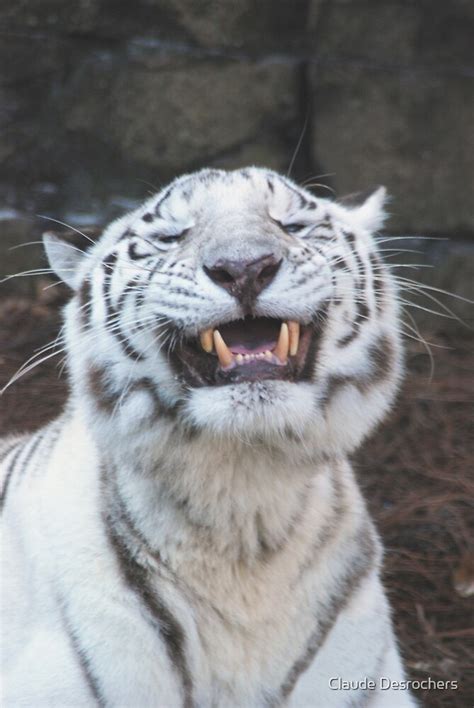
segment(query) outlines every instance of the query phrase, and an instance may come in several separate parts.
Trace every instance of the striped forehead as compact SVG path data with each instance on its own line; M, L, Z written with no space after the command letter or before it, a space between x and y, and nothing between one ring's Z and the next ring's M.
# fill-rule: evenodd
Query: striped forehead
M273 216L299 212L303 210L317 211L318 204L317 199L302 192L295 185L273 172L255 169L230 172L218 171L206 171L182 178L173 183L142 207L134 220L134 231L139 235L147 235L157 228L172 224L177 228L190 228L199 217L229 211L257 211Z

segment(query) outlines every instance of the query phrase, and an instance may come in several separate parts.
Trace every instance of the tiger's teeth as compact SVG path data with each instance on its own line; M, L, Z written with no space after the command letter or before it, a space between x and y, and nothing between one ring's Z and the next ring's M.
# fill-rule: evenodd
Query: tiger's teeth
M289 331L288 326L284 321L281 326L278 342L273 352L274 355L278 358L281 363L286 363L288 355L289 347Z
M241 364L243 363L244 359L243 355L239 353L235 355L235 359L236 363L240 365Z
M297 354L299 346L300 330L300 323L293 321L288 322L289 337L290 345L289 352L291 356L295 356Z
M201 346L205 352L210 353L213 351L213 332L212 328L211 328L201 332L200 337Z
M270 361L272 361L273 357L273 355L271 351L270 350L266 350L264 353L264 358L265 358Z
M228 367L233 363L234 359L232 352L230 351L222 337L217 329L213 332L214 344L215 348L219 361L220 365L223 367Z

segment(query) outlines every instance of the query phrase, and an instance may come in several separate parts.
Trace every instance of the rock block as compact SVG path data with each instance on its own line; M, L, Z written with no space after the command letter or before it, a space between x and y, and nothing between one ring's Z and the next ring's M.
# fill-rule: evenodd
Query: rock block
M384 184L392 196L390 229L402 232L463 233L474 230L474 211L472 207L472 196L474 189L474 132L471 125L474 112L474 83L472 79L459 76L446 77L423 72L400 73L347 66L336 68L320 67L314 70L312 78L314 110L312 141L313 157L324 173L334 173L332 181L338 196Z

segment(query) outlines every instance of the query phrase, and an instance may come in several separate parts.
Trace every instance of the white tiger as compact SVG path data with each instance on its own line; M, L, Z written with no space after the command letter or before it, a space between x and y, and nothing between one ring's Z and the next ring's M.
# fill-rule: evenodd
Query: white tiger
M403 671L380 578L381 547L347 457L382 418L394 399L402 372L397 296L388 270L381 261L373 234L383 223L384 190L378 190L361 207L351 209L313 195L273 171L253 167L236 171L206 170L181 177L135 211L114 222L85 253L48 234L44 241L52 268L76 293L65 309L65 335L72 393L64 414L35 434L7 440L2 447L3 469L3 707L79 706L221 708L414 706L408 692L381 688L379 679L403 680ZM376 688L357 687L365 679L373 680ZM354 687L337 690L339 679Z

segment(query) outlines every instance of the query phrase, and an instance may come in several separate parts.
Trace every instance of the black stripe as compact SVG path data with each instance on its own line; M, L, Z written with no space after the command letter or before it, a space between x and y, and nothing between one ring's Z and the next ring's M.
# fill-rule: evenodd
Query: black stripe
M359 335L361 327L370 315L370 311L367 300L366 289L366 273L365 266L356 248L354 246L352 253L356 261L357 267L358 277L353 276L355 280L356 312L352 326L352 332L337 341L337 346L343 348L353 341ZM351 234L344 232L345 237L353 239L356 238Z
M350 272L350 270L346 261L342 256L337 256L330 260L332 267L336 269L340 269L346 272Z
M59 601L64 628L80 666L83 676L94 698L100 706L105 708L107 704L101 690L99 682L92 669L91 662L85 651L81 645L79 638L75 629L72 625L67 615L65 601L60 599Z
M320 241L331 241L335 238L335 234L334 233L328 234L324 233L320 233L317 229L315 231L310 233L310 236L319 240Z
M370 383L376 383L382 381L388 377L393 367L395 358L395 353L393 345L388 336L384 334L375 342L369 346L367 351L372 367L371 373L369 379Z
M340 388L350 384L356 387L361 394L365 393L374 385L383 381L389 376L394 364L395 358L395 352L393 344L388 336L384 334L379 337L376 341L367 347L367 356L371 365L370 373L365 373L359 376L350 374L344 375L333 375L329 376L326 382L326 389L321 401L325 407L329 404L333 396Z
M320 608L319 613L324 619L318 622L316 629L310 637L304 652L297 660L287 675L280 692L282 701L290 695L299 677L309 666L317 653L321 648L340 614L346 607L355 592L359 589L362 582L372 569L376 552L376 548L371 529L367 524L365 528L361 528L355 536L359 547L359 552L352 557L350 567L343 576L337 579L338 592L330 597L327 603Z
M178 273L175 277L175 279L180 279L195 284L196 282L195 278L192 276L187 275L182 273Z
M102 265L105 271L110 274L112 272L118 258L118 251L111 251L102 261Z
M114 318L117 314L117 311L113 307L110 301L109 295L110 289L110 280L109 276L105 276L103 283L103 292L105 312L105 322L106 332L108 326L114 323Z
M149 588L147 571L131 555L125 543L114 527L113 519L106 517L105 522L107 534L112 547L115 552L125 583L140 597L150 616L153 625L158 631L164 640L169 659L173 666L180 673L184 691L184 699L183 708L191 708L194 704L192 696L193 690L192 678L187 664L185 648L185 633L181 625L166 606L158 595Z
M328 301L324 301L320 306L319 312L317 317L310 326L313 328L313 332L310 341L307 354L302 368L298 373L301 380L307 380L314 381L314 373L318 364L319 351L322 343L325 329L325 322L328 306L329 305Z
M130 555L137 551L141 545L149 555L154 558L157 563L161 562L160 552L152 548L147 539L142 532L136 525L126 502L122 496L116 480L116 474L110 475L110 479L106 478L106 474L102 474L102 485L105 489L110 507L110 517L114 517L115 530L119 532L123 529L124 542L129 548ZM133 544L133 548L129 547Z
M312 271L312 272L302 276L292 284L292 289L303 286L308 282L312 281L315 277L321 270L323 266L319 266Z
M327 215L323 221L317 223L316 228L320 228L320 227L329 229L333 230L334 228L333 223L330 217L328 216Z
M370 262L372 270L372 274L374 285L373 291L374 291L376 305L378 315L382 314L385 296L385 291L384 270L382 267L382 262L376 254L370 252Z
M279 538L275 539L269 538L264 526L262 514L258 511L255 517L255 526L257 533L257 537L259 550L257 555L258 559L264 563L269 561L271 557L282 550L287 547L293 535L300 526L301 521L306 513L309 497L305 489L299 496L299 502L298 507L287 522L285 530L281 533ZM290 433L289 437L292 437L292 431L287 431Z
M143 358L144 354L139 352L135 349L127 335L123 331L120 325L118 330L111 333L119 343L123 351L127 356L135 361Z
M155 216L159 217L160 215L160 210L162 205L169 195L173 189L177 186L173 182L165 191L164 193L156 204L154 208L154 212Z
M3 462L14 449L16 446L25 441L21 437L20 439L16 439L13 441L1 451L0 456L0 463Z
M144 354L139 352L135 349L128 336L124 333L119 316L119 310L112 306L109 300L106 300L104 304L106 311L106 330L118 343L124 354L135 361L143 358ZM120 297L120 303L122 302L124 297L127 293L123 293ZM112 323L114 327L113 330L108 329L108 326ZM104 290L105 286L106 281L104 281ZM115 328L115 324L119 325Z
M82 283L78 291L79 304L80 308L80 312L79 314L81 326L85 329L88 327L92 310L91 293L91 282L87 279L82 282Z
M183 287L178 286L174 287L170 287L166 289L167 294L172 294L183 295L190 298L200 301L207 301L208 299L207 297L195 292L186 289Z
M297 196L298 202L300 208L306 208L309 203L310 203L286 178L279 176L284 185L292 192Z
M39 445L42 441L45 435L44 431L39 432L41 433L36 434L33 438L22 462L21 470L19 473L17 482L19 481L27 471L27 467L37 449Z
M87 371L87 381L89 390L95 401L98 408L105 413L111 414L121 398L124 403L129 396L138 391L145 391L152 398L154 406L154 410L150 418L154 421L161 417L165 417L171 420L176 419L177 407L168 405L161 399L158 391L153 381L148 377L142 377L128 384L120 390L115 390L109 377L108 368L110 363L106 362L101 366L90 366Z
M130 386L127 393L127 397L137 391L144 391L150 395L153 400L155 408L154 417L155 419L159 417L164 416L174 419L176 416L176 407L168 406L161 398L153 381L148 377L143 377L133 382Z
M132 260L137 260L149 258L153 255L149 252L145 253L141 253L141 254L137 252L137 247L138 245L136 241L130 241L128 248L128 257Z
M48 446L44 453L44 458L49 460L52 454L56 444L58 440L63 429L63 425L61 419L58 419L55 423L48 427L47 435L49 435L49 439L47 440ZM44 466L42 471L46 471L46 466Z
M166 299L162 296L160 299L156 299L153 303L161 307L176 307L176 301L171 299ZM180 310L188 312L191 311L196 312L196 304L192 304L180 303L179 307Z
M91 366L87 372L87 378L89 390L96 402L98 408L107 413L111 413L117 403L119 396L119 394L110 390L107 378L108 377L106 365L102 366Z
M326 407L330 402L335 393L341 388L349 384L355 385L357 388L359 381L355 376L349 375L331 375L326 382L326 388L321 400L321 403Z
M0 512L4 508L9 487L15 468L17 462L20 455L24 448L24 442L19 448L13 455L11 460L7 468L4 484L2 490L0 494Z
M146 278L147 283L149 284L165 262L165 258L157 258L152 266L149 270L148 276Z
M111 286L111 280L114 268L116 262L118 257L117 253L112 252L102 261L102 265L104 270L103 289L103 294L106 305L107 309L109 305L110 288Z
M356 261L357 265L357 270L359 277L359 282L361 288L365 281L365 267L363 262L356 248L354 248L352 252Z
M349 334L336 341L337 346L341 347L342 348L346 346L355 339L358 333L357 329L354 326Z
M318 537L312 545L306 558L300 567L295 584L300 582L302 578L309 569L315 567L317 560L324 551L327 545L333 541L341 527L344 521L343 517L347 514L348 510L347 501L344 495L339 479L336 479L333 487L334 497L332 504L332 512L330 517L324 524Z
M131 228L129 226L122 234L119 240L120 241L127 240L133 237L137 237L137 233Z
M354 233L343 230L342 233L350 248L352 249L354 245L356 239Z

